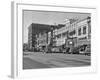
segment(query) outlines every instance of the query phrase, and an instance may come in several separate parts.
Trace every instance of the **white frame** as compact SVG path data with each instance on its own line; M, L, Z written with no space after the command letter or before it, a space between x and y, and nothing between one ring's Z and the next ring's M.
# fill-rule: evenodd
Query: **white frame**
M93 30L94 30L94 27L92 26L96 26L96 8L92 8L80 7L64 6L47 5L29 4L25 3L24 3L12 2L12 54L11 59L12 57L12 62L10 63L12 63L11 67L12 65L11 71L11 75L13 78L17 78L20 77L18 78L29 77L33 77L48 76L63 75L75 73L83 73L92 72L96 72L96 68L97 62L96 64L97 60L96 59L97 57L93 47L95 44L94 40L93 42L93 37L91 37L91 42L92 44L91 49L93 54L91 56L91 66L89 67L81 67L65 68L61 68L57 69L59 68L49 69L39 69L23 70L22 67L22 55L23 57L22 52L23 54L22 49L22 24L23 26L22 21L22 11L23 9L28 10L37 10L52 11L70 12L76 12L91 13L91 19L92 31L91 35L95 34Z

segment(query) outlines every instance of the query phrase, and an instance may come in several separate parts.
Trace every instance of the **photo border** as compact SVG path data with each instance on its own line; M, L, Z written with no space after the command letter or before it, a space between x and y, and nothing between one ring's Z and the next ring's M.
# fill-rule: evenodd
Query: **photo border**
M23 30L22 32L23 26L22 28L23 24L21 23L23 23L22 19L23 17L22 13L23 9L33 10L37 10L52 11L70 12L70 11L73 12L82 12L87 13L87 12L91 13L91 33L92 31L91 35L92 35L95 34L93 30L95 29L93 29L94 27L92 26L96 26L96 8L92 8L80 7L64 6L49 5L33 4L22 3L16 2L12 2L11 9L12 9L11 12L12 16L11 20L12 24L11 22L12 30L11 29L12 33L12 50L11 59L12 57L11 64L11 76L14 78L20 78L29 77L33 77L48 76L61 75L80 73L87 73L96 72L97 70L96 65L97 67L97 56L93 48L93 47L95 44L94 40L93 42L93 37L91 36L91 53L94 53L91 56L91 66L89 67L74 67L68 68L70 67L65 68L61 68L45 69L39 69L27 70L23 70L22 66L23 62L22 55L23 55L22 48L22 38Z

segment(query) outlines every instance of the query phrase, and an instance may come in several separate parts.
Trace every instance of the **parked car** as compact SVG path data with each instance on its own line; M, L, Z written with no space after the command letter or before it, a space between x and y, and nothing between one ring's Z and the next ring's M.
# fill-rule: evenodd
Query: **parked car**
M80 48L79 51L79 53L83 55L84 53L85 55L85 49L84 48Z
M60 49L55 47L56 48L52 48L52 52L57 53L61 52L60 51Z
M79 54L79 49L80 48L76 47L71 48L70 47L66 48L63 52L63 53L72 54Z
M90 57L91 53L91 47L88 45L85 50L85 55L89 55Z
M91 55L91 49L90 45L87 45L84 49L80 49L79 52L81 54L87 55Z
M74 47L72 50L72 54L79 54L79 47Z

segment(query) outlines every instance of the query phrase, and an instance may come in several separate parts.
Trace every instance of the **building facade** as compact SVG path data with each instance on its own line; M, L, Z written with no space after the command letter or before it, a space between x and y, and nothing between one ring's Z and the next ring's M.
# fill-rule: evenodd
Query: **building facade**
M55 39L55 44L56 46L60 46L66 43L65 42L65 41L67 37L67 28L65 26L59 29L55 29L54 31Z
M36 46L39 50L43 50L47 47L48 43L48 33L44 32L37 34L37 44Z
M29 50L33 50L34 46L35 48L36 42L36 38L35 31L33 27L33 24L31 24L28 28L28 44Z
M54 32L53 34L54 28L53 29L54 25L50 25L50 30L41 32L35 35L37 35L37 48L42 49L43 50L44 49L48 49L46 48L50 47L54 46ZM56 26L55 25L55 27L56 27Z
M90 45L91 43L91 18L89 17L86 18L81 20L73 20L73 22L69 21L71 20L66 19L66 23L63 25L50 25L40 24L32 23L28 29L29 29L28 38L28 42L30 50L31 49L37 47L35 48L39 48L43 49L49 47L47 46L55 47L53 46L58 47L64 47L62 46L69 47L75 47L85 45Z
M68 21L66 25L63 27L59 29L55 29L54 31L55 35L56 46L59 46L66 45L66 47L69 47L69 43L72 42L73 46L75 47L83 45L87 45L90 44L91 40L91 19L92 18L88 17L82 20L78 20L72 23L71 22L67 20Z
M91 44L91 21L90 17L87 18L77 23L77 45L86 45Z
M48 40L48 37L47 32L49 32L51 28L50 25L44 24L32 23L28 28L28 45L30 50L31 50L40 46L44 46L47 45L48 41L47 43Z

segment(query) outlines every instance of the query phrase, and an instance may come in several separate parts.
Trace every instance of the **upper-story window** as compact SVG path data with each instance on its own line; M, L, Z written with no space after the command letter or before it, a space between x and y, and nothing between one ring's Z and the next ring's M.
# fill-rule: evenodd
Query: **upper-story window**
M79 28L78 31L78 35L81 35L81 28Z
M86 34L86 26L84 26L83 29L83 34Z
M58 33L57 38L61 38L61 34L59 34Z
M67 34L67 32L64 32L62 35L64 38Z
M70 34L68 35L72 36L76 34L76 31L74 30L68 33Z

